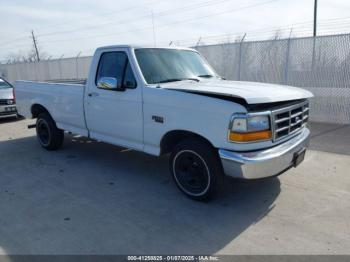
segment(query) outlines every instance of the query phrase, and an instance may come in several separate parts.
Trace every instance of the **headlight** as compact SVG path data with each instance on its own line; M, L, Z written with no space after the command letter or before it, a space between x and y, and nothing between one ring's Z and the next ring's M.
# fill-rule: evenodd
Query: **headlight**
M229 136L229 140L233 142L248 142L271 139L270 120L268 115L260 115L252 116L244 115L242 116L234 116L232 120L230 125Z

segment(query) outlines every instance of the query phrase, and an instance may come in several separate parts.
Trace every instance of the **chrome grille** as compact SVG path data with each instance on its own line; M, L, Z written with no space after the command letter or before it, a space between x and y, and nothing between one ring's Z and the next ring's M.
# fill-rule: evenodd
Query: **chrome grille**
M273 137L273 141L277 141L295 133L302 129L306 124L308 120L309 116L309 106L308 101L301 103L284 108L272 111L272 117Z

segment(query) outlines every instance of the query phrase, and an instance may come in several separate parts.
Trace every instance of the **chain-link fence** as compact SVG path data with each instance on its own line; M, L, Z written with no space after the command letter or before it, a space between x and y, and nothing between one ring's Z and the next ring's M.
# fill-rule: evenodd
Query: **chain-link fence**
M301 87L311 91L315 96L311 103L311 120L315 121L350 124L350 34L339 35L289 39L249 42L238 42L196 47L208 60L217 71L221 75L228 79L234 80L263 82L289 85ZM92 57L81 57L44 61L37 63L24 63L4 65L0 65L0 74L12 82L19 79L42 81L62 79L66 80L86 78Z
M0 76L5 78L12 83L17 80L25 80L44 81L65 80L69 80L86 79L91 61L92 57L75 57L73 58L67 58L48 60L37 62L33 62L9 64L4 64L0 65Z
M251 42L243 42L196 47L208 60L221 75L228 79L236 80L264 82L290 85L304 88L312 92L316 97L312 99L311 108L312 106L311 119L315 121L350 124L350 34L316 37L286 39Z

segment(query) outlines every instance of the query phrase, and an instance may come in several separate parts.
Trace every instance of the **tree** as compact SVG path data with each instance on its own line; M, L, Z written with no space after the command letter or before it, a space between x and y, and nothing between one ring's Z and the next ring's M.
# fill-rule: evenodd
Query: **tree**
M7 63L11 63L30 62L35 62L37 61L37 57L35 48L34 43L33 43L29 51L25 51L21 50L14 52L9 53L6 58ZM38 46L38 52L41 60L45 60L49 58L49 55L45 52Z

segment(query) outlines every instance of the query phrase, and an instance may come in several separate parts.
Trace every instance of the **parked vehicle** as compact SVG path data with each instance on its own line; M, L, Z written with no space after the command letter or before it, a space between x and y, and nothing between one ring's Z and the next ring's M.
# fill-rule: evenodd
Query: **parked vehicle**
M14 92L12 85L5 80L1 78L0 79L0 119L3 118L16 117L17 115Z
M309 117L309 105L308 98L312 97L311 92L295 87L248 82L227 81L220 77L196 50L185 48L151 48L128 46L110 46L96 49L86 84L71 84L17 81L15 85L19 113L29 118L36 118L36 131L40 145L48 150L55 150L62 146L64 138L64 130L105 142L141 151L157 156L170 153L169 164L174 181L181 191L191 198L199 200L207 200L217 192L225 174L234 178L253 179L275 176L300 163L304 158L310 132L306 125Z

